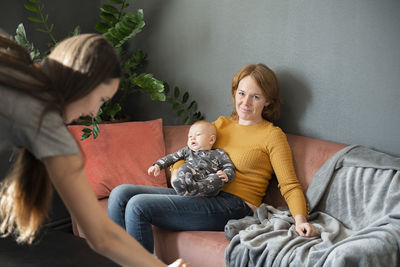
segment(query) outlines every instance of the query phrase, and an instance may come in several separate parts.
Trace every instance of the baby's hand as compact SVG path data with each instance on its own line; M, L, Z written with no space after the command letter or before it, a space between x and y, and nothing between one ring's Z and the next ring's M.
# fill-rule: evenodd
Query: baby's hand
M148 170L148 174L150 175L154 174L152 175L157 176L160 174L160 167L158 165L155 165L151 166Z
M228 182L228 177L226 173L224 171L220 170L218 171L216 172L218 173L216 173L220 179L224 182Z

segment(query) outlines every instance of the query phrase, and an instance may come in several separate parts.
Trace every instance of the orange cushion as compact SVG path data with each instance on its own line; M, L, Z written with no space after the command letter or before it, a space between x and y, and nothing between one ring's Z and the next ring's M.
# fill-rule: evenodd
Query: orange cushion
M162 127L162 119L152 120L153 121L104 124L99 125L100 129L100 133L97 139L89 138L82 141L79 140L82 134L82 130L85 126L78 125L68 126L70 131L79 144L85 161L85 170L88 180L98 199L108 197L112 189L121 184L137 184L167 187L165 172L163 171L156 177L147 175L147 169L157 160L165 155L165 148Z

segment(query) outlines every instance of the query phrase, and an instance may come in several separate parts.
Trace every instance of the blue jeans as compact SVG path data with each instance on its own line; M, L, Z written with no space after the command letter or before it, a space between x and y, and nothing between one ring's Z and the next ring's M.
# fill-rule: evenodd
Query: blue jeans
M124 184L113 189L109 197L108 208L108 216L115 222L121 226L150 252L153 253L154 245L152 225L166 229L179 231L184 230L215 231L223 231L224 227L228 220L233 219L238 219L252 214L252 210L248 206L241 198L222 191L215 197L182 196L177 194L174 189L168 188L138 185Z

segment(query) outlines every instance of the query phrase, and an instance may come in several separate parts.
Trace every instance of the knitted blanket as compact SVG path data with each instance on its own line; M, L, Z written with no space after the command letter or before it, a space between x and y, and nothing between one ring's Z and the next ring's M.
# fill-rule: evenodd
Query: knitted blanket
M293 218L287 208L276 209L263 203L252 215L239 220L230 220L225 227L225 235L231 241L225 252L226 266L360 266L400 266L400 158L395 158L383 153L359 146L349 146L338 152L322 166L313 178L306 194L310 209L309 221L314 224L321 234L317 237L307 238L299 236L295 231Z

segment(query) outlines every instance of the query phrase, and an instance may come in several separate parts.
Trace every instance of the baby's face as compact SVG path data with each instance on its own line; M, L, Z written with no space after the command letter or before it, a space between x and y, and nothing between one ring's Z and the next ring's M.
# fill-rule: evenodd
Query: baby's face
M210 150L215 141L215 135L212 134L209 130L209 128L201 124L197 124L192 126L191 127L188 134L188 140L187 144L190 149L194 151L205 150Z

